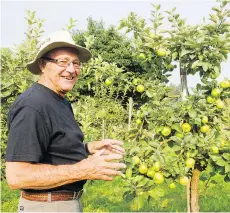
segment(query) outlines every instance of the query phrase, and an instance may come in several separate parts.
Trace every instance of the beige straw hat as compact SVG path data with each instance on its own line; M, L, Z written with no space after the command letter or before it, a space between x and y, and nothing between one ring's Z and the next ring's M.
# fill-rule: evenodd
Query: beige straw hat
M75 48L78 52L79 60L82 62L87 62L92 56L89 50L81 46L75 44L74 39L73 41L72 37L68 31L58 31L51 34L44 38L39 42L37 46L39 50L34 60L28 63L27 66L28 70L34 74L36 74L38 75L41 71L38 65L38 59L40 59L44 54L53 49L61 47L70 47Z

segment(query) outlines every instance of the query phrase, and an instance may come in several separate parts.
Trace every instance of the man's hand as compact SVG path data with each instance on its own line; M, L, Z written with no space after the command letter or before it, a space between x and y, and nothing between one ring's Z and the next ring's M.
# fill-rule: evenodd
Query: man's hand
M81 162L77 163L78 167L76 167L76 174L80 174L87 180L104 180L108 181L112 180L114 176L118 176L122 174L122 172L118 170L123 170L127 166L123 163L116 162L118 159L118 161L122 159L124 157L120 154L110 154L104 155L105 149L101 150L97 151L97 153L89 156L87 159L81 161Z
M110 139L103 139L105 140L98 141L94 141L87 144L88 145L88 149L91 154L94 154L98 152L99 151L104 149L103 155L104 154L108 154L115 153L123 155L125 152L125 150L121 147L123 146L123 142L121 141Z

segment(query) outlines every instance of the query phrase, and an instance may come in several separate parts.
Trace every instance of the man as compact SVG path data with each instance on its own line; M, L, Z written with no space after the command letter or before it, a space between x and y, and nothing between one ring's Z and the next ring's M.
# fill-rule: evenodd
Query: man
M34 83L31 87L18 97L11 108L8 115L8 123L9 131L6 154L6 178L9 186L13 189L22 189L18 209L19 212L59 212L64 211L81 212L82 208L79 199L81 197L83 186L87 180L112 180L113 176L117 176L121 174L119 170L125 168L124 163L118 163L124 153L123 144L121 141L109 139L87 143L84 147L83 140L83 135L74 117L71 106L65 98L65 94L73 88L80 74L81 62L86 62L91 58L91 54L86 48L76 45L68 32L64 31L58 31L45 38L39 43L40 48L34 60L27 65L28 70L35 74L40 74L39 82Z

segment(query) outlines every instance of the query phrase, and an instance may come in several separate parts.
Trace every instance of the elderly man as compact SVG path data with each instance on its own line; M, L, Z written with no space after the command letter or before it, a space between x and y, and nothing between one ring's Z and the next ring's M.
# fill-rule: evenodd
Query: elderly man
M75 44L70 34L65 31L58 31L45 38L39 43L40 48L34 60L27 65L28 70L35 74L40 74L39 80L17 98L10 110L8 116L8 123L9 131L6 154L6 176L8 184L11 189L21 189L21 195L18 208L18 212L59 212L63 211L70 212L82 212L82 207L79 198L82 196L83 186L87 180L112 180L114 176L121 175L121 169L125 168L125 164L116 162L121 159L124 153L123 144L121 141L109 139L83 144L83 135L74 117L71 105L65 98L65 94L73 88L80 74L81 62L86 62L91 58L91 54L87 49Z

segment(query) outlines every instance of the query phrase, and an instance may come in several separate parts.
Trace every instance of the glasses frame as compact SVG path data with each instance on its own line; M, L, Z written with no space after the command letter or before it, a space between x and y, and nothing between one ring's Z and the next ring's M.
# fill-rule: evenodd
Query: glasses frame
M74 63L73 65L73 61L67 61L69 62L65 65L60 65L60 61L65 59L56 59L48 57L41 57L41 59L51 62L52 62L58 65L58 66L67 68L72 62L74 69L79 70L82 68L82 64L83 63L79 62L79 66L77 67L75 67Z

